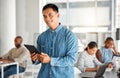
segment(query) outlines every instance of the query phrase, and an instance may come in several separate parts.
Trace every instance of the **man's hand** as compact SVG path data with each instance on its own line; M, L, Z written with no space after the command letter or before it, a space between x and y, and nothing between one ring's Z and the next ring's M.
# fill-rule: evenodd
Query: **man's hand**
M116 47L114 43L112 49L113 49L113 53L116 55L118 55L118 52Z
M114 43L112 49L115 51L117 51L115 44Z
M44 53L40 53L42 54L38 54L38 57L42 63L50 63L51 58L46 54Z
M99 68L99 66L96 66L95 70L96 68L96 72Z
M34 61L35 62L38 58L36 53L35 52L31 54L32 61Z
M5 63L15 62L14 59L1 59L2 62Z

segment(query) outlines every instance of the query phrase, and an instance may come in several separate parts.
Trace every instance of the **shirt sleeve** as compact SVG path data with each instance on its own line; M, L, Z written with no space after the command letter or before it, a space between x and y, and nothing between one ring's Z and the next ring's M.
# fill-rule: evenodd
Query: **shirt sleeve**
M78 64L78 68L81 72L85 72L86 68L84 62L84 57L83 53L81 53L79 58L77 59L79 59Z
M64 66L62 67L69 66L73 66L77 59L78 51L78 41L76 37L75 36L75 35L69 33L66 37L67 41L66 42L67 51L66 49L66 55L62 57L51 57L51 60L50 65L53 66L62 66L60 67Z
M9 57L13 49L12 48L9 52L2 56L2 59L9 59Z
M99 61L98 60L95 56L94 61L95 65L98 66L102 65L103 64Z

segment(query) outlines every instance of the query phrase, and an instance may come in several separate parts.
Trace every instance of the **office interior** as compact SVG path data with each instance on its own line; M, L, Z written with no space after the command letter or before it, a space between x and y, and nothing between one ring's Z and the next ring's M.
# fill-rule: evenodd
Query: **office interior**
M119 53L120 51L120 0L0 0L0 56L4 55L6 53L12 48L14 47L14 40L15 36L19 35L23 37L23 44L29 44L36 45L36 41L38 36L48 28L45 23L43 19L42 12L42 8L45 4L49 3L53 3L57 5L59 8L60 16L60 20L61 24L62 24L73 32L77 36L78 40L79 48L78 52L82 52L86 46L90 41L94 41L98 43L98 47L100 47L104 45L104 41L107 37L111 37L115 40L115 44L117 47Z

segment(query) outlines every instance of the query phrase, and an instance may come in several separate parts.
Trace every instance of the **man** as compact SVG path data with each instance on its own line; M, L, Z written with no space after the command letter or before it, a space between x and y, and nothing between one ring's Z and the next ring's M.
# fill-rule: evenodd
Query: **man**
M43 53L39 54L32 54L32 57L33 61L41 62L42 64L41 70L39 71L38 78L74 78L74 63L75 63L77 58L78 44L77 39L73 33L66 28L65 28L59 23L59 19L60 13L59 15L58 7L56 5L52 4L48 4L44 6L42 11L44 20L47 25L49 28L49 29L42 33L38 38L37 43L37 47L40 53L41 52Z
M27 50L23 47L21 45L23 40L21 36L17 36L14 41L15 45L15 48L13 48L6 54L1 58L3 59L0 59L3 63L16 62L14 61L19 62L19 66L20 64L19 68L19 72L24 72L25 70L26 65L29 61L30 64L31 58L30 60L30 55ZM16 74L17 69L16 71L16 65L12 65L12 66L5 67L4 70L4 78L7 78L11 75ZM0 73L0 78L1 78L1 71Z

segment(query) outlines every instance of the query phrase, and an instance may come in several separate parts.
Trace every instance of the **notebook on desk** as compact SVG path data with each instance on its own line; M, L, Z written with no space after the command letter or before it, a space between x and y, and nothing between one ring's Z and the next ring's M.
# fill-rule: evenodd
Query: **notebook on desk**
M108 65L106 63L105 65L101 65L98 70L97 72L88 72L82 73L79 75L83 78L104 78L103 75Z

